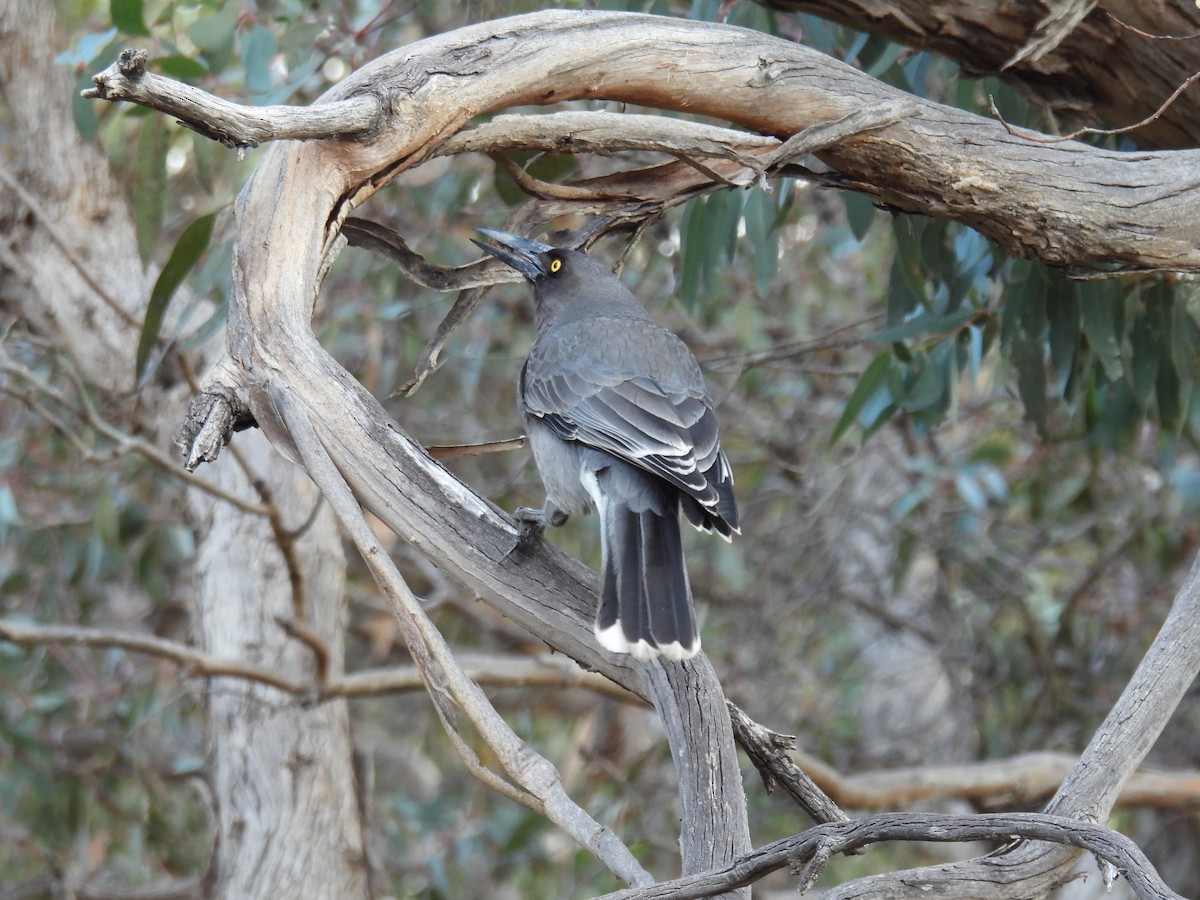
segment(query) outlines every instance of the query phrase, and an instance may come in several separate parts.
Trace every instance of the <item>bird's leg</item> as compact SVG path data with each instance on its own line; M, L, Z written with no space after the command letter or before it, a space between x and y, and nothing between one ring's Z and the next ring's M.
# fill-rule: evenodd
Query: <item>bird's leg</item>
M521 524L520 534L510 554L518 549L527 550L542 537L547 524L556 527L564 525L569 520L569 514L558 508L548 498L542 508L518 507L513 514L515 519Z

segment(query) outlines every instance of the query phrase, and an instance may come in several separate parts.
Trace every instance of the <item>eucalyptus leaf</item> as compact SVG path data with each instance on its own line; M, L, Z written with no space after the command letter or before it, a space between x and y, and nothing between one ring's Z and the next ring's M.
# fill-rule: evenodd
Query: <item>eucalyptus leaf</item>
M140 126L136 164L136 189L133 194L133 201L138 248L142 260L148 262L153 256L162 228L165 210L166 158L168 146L167 126L162 116L152 116L143 120Z
M836 443L857 419L869 400L883 389L892 363L892 355L886 351L876 356L864 372L847 402L831 436L830 443Z
M1057 389L1065 397L1078 354L1081 335L1079 298L1074 286L1061 278L1056 278L1048 286L1046 296L1046 313L1048 325L1048 338L1051 362Z
M1134 398L1140 408L1146 410L1155 391L1163 353L1167 348L1156 325L1156 313L1151 309L1145 307L1135 320L1130 333L1132 360L1129 373Z
M180 284L207 248L212 235L216 214L212 213L197 218L184 229L155 283L143 322L136 355L136 373L139 383L144 376L151 354L159 335L168 306Z
M137 36L149 35L149 32L144 22L144 7L143 0L110 0L110 15L113 26L126 35Z
M1017 369L1018 392L1024 406L1027 419L1033 423L1040 437L1044 440L1048 440L1047 410L1045 359L1042 342L1033 338L1021 337L1012 345L1012 354L1013 362Z
M848 223L854 237L860 242L865 239L874 221L878 210L874 203L864 195L851 191L844 191L842 195L846 210Z
M276 41L271 32L261 25L257 25L245 36L242 46L242 55L245 72L244 80L246 88L253 95L262 95L271 88L273 80L270 67L276 51Z
M1121 299L1114 291L1096 291L1081 301L1081 317L1082 329L1106 376L1111 381L1118 381L1123 377L1124 369L1121 354L1121 340L1117 325L1118 313L1117 307Z

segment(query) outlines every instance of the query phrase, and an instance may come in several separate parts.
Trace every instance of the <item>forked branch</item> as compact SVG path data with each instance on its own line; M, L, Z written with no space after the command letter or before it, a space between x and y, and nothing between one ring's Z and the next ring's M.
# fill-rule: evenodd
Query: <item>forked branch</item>
M932 842L1007 841L1018 838L1059 843L1090 852L1126 878L1139 900L1185 900L1167 886L1143 852L1126 836L1105 827L1064 817L1034 813L987 814L963 816L914 813L885 813L845 822L827 823L761 847L721 869L650 886L607 894L596 900L689 900L711 896L755 883L769 873L789 865L799 877L801 893L810 888L832 856L887 841L928 841Z

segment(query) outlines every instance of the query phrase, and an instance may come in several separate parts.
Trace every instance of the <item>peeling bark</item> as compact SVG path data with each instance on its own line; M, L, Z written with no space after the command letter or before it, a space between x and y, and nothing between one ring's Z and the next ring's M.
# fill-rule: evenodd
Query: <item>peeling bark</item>
M1182 83L1200 69L1200 43L1196 40L1156 40L1124 27L1123 22L1150 35L1182 37L1200 32L1200 14L1192 3L1160 3L1153 0L1102 0L1085 4L1030 0L998 4L949 0L763 0L776 9L809 13L922 50L929 50L959 62L971 75L998 75L1037 103L1077 125L1124 127L1148 118ZM1185 92L1159 119L1129 134L1138 145L1148 149L1191 148L1200 145L1200 89ZM1069 27L1052 33L1053 41L1038 44L1039 27L1062 6L1087 14L1066 20Z

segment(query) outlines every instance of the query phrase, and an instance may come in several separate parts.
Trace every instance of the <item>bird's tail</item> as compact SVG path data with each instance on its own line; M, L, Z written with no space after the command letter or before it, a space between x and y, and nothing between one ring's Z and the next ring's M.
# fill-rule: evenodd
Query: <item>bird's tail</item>
M608 650L647 659L660 654L675 661L690 658L700 650L700 643L682 549L677 501L666 516L651 510L635 511L625 502L610 498L599 510L602 521L603 582L595 629L598 642Z

